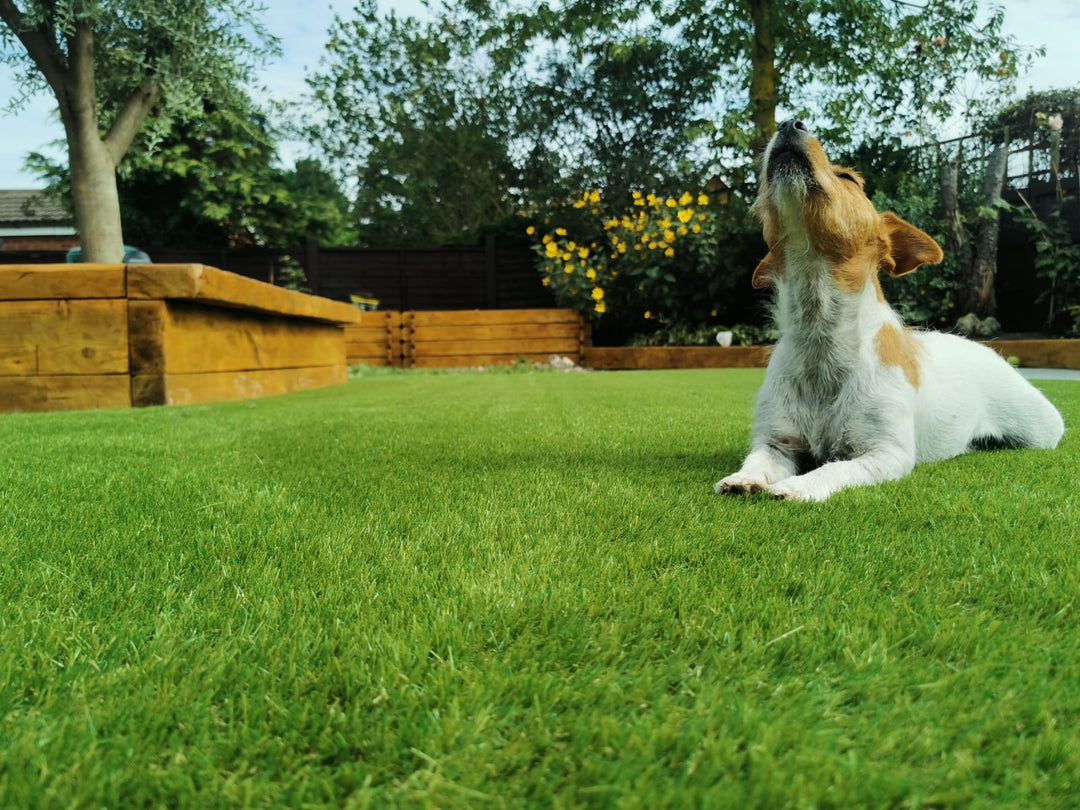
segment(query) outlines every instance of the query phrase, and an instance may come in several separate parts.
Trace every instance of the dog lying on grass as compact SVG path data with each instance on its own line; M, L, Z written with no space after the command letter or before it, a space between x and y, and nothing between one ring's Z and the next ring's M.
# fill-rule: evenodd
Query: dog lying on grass
M872 484L905 476L919 463L950 458L972 449L991 446L1054 448L1065 430L1060 414L1046 398L992 350L954 335L909 330L884 300L878 278L879 269L897 277L941 260L944 254L933 238L891 213L878 214L864 192L862 178L852 170L833 165L802 122L787 121L779 129L766 150L754 212L761 220L769 252L753 274L754 287L773 287L775 314L780 338L773 351L757 401L750 453L739 471L716 483L716 492L738 494L767 491L777 498L822 501L844 487Z

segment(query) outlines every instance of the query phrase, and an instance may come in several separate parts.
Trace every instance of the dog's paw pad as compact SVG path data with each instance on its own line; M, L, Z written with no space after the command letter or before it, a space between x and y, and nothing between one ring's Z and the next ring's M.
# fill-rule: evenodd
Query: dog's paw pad
M731 476L720 481L714 487L714 491L718 494L739 495L756 494L766 490L765 485L755 481Z

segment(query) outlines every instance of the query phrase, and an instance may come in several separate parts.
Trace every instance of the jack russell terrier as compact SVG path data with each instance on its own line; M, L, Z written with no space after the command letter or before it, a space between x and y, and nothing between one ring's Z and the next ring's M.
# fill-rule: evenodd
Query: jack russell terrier
M1044 396L992 350L954 335L908 330L883 298L877 271L899 276L943 259L942 250L932 238L892 213L878 214L864 192L862 178L852 170L833 165L801 121L784 122L766 150L754 212L761 219L768 253L752 275L755 288L773 287L775 315L780 338L773 350L757 400L750 452L739 471L716 483L716 492L740 494L765 491L777 498L820 502L844 487L868 485L906 476L917 463L947 459L972 449L990 446L1054 448L1065 431L1061 415Z

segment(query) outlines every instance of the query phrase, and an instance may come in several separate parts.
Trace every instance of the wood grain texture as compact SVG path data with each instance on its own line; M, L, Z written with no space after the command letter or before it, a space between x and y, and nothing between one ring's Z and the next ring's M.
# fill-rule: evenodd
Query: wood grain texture
M1060 339L1058 340L1004 340L988 341L983 343L1003 357L1016 356L1024 367L1037 368L1080 369L1080 339Z
M414 326L411 333L411 340L415 343L465 340L498 341L531 339L560 340L576 344L579 339L580 331L577 322L555 322L553 323L498 323L479 325Z
M503 324L580 323L580 316L571 309L504 309L500 310L473 310L417 311L404 313L403 320L413 328L429 326L449 326Z
M319 321L272 316L261 313L223 308L187 301L170 300L166 301L131 301L131 367L134 374L157 373L195 373L341 365L345 363L345 339L343 329L337 325Z
M127 274L127 295L133 299L183 299L214 303L223 306L263 312L271 314L317 319L331 323L356 323L360 321L361 312L352 305L289 290L200 264L148 264L129 266Z
M348 367L342 365L321 367L199 373L136 374L131 377L131 401L134 406L166 405L180 405L197 403L251 399L346 383Z
M108 408L125 408L131 405L130 378L126 373L106 375L47 375L16 377L0 377L0 412L35 412Z
M556 338L552 339L533 338L520 340L508 339L494 341L484 340L450 340L431 342L418 342L411 345L409 354L414 362L424 358L451 357L466 357L476 355L501 355L542 354L547 355L560 353L576 355L578 351L578 343L576 339Z
M125 298L125 269L123 264L42 264L38 265L0 265L0 301L18 300Z
M67 375L127 373L128 369L127 301L121 299L77 300L0 301L0 376Z

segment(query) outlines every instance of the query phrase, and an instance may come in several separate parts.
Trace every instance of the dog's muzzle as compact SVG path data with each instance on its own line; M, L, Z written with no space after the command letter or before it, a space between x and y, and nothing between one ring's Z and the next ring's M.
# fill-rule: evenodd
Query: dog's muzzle
M813 176L813 170L805 149L805 142L809 135L808 127L801 121L789 120L782 123L771 141L766 153L765 173L768 181L781 180L785 178L798 178L803 179Z

